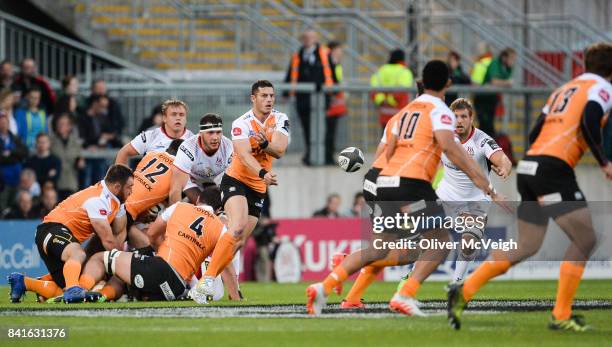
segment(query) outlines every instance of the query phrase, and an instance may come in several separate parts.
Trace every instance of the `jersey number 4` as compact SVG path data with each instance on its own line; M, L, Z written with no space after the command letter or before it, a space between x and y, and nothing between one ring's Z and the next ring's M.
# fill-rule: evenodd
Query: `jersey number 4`
M169 167L163 163L159 163L156 167L155 165L155 170L152 171L145 174L144 175L144 177L148 179L151 183L156 183L156 181L154 177L157 176L161 175L165 173L169 170ZM158 159L154 158L148 162L141 170L141 173L143 173L148 169L153 166Z
M190 228L190 229L194 231L198 237L201 237L203 233L202 232L203 227L202 223L205 218L206 217L199 217L191 223Z
M399 130L399 137L403 139L412 139L417 124L420 116L420 112L413 112L410 116L406 122L406 120L410 114L406 113L402 117L400 121Z

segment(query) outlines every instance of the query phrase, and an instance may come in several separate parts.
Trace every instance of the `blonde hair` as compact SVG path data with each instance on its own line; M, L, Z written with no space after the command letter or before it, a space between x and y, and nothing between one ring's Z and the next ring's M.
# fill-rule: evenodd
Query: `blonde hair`
M162 114L165 115L168 108L171 107L176 107L180 106L184 107L186 112L190 110L185 102L178 99L168 99L162 104L161 109Z
M467 109L471 118L473 115L473 106L471 102L468 99L464 98L458 98L451 103L450 108L453 112L456 110L460 110Z

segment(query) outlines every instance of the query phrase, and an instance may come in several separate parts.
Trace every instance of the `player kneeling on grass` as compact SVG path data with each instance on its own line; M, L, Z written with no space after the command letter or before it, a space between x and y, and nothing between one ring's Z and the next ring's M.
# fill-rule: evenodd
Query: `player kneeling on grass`
M221 206L220 191L216 186L210 185L199 194L198 205L181 202L176 203L164 211L149 228L148 233L153 248L157 249L157 256L147 256L136 253L111 250L94 255L86 265L83 276L91 276L96 282L103 279L107 274L113 276L100 291L100 301L113 300L121 296L126 284L132 288L141 300L175 300L186 296L189 282L207 256L211 253L220 237L227 230L215 213Z
M131 193L134 184L133 171L126 166L117 164L110 167L104 179L96 184L74 194L63 201L47 215L37 228L35 238L39 253L50 274L43 277L47 280L26 277L20 273L13 273L8 276L10 287L10 298L12 302L19 302L26 291L32 291L45 298L60 296L61 300L67 303L82 302L86 297L86 289L90 289L95 283L80 277L82 266L88 256L80 245L87 240L91 240L94 235L98 236L103 248L109 250L121 247L126 237L125 226L127 220L123 203Z

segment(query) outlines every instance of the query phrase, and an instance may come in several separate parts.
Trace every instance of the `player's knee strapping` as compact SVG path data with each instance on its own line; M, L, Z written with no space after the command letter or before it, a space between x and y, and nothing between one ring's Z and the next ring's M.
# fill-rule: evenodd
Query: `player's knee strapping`
M121 253L121 251L116 250L118 249L114 249L110 251L105 251L103 255L104 264L105 272L110 275L114 275L115 273L116 260L117 258Z

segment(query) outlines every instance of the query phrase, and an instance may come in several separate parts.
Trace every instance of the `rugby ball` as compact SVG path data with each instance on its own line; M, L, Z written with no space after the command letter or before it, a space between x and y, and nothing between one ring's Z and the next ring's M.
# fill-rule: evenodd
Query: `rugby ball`
M364 156L361 150L355 147L348 147L340 152L338 159L338 164L340 168L347 172L356 172L361 168L364 163Z

